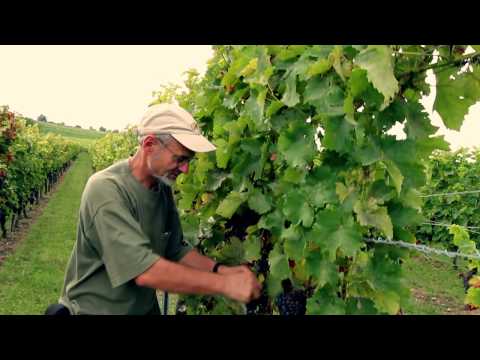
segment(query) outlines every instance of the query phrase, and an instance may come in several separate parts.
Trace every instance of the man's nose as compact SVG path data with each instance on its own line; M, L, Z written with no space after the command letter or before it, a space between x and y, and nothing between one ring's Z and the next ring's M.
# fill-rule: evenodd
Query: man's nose
M183 173L188 173L189 169L189 164L187 163L184 164L179 167L179 170Z

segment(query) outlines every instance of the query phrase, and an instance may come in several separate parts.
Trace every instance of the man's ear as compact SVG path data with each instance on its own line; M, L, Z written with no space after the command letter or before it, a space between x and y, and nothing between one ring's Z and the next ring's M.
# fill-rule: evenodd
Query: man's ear
M156 144L155 137L152 135L147 135L144 139L142 145L142 147L145 151L150 152L153 150L153 146Z

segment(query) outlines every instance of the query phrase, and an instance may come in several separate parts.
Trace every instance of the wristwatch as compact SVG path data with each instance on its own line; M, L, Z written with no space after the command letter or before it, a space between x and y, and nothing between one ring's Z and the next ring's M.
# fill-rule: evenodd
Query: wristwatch
M218 268L223 265L225 264L218 262L213 266L212 272L214 273L218 273Z

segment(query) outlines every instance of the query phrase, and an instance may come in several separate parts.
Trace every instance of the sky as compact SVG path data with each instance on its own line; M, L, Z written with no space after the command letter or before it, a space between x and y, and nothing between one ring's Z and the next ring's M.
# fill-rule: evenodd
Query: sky
M63 122L68 125L79 125L85 128L92 126L97 129L102 126L110 130L123 129L129 124L137 122L153 99L152 92L160 89L160 85L170 83L183 84L183 72L195 67L202 75L206 71L207 61L213 54L211 46L139 46L106 46L102 45L86 46L73 45L69 46L0 46L0 105L9 105L10 109L35 120L42 113L51 121L58 123Z
M182 73L194 67L202 74L206 71L207 61L214 53L209 45L151 45L147 46L79 45L11 45L0 45L0 105L8 105L12 110L34 119L43 114L51 121L58 123L62 122L71 126L79 125L86 129L91 126L97 129L102 126L110 130L121 130L139 120L153 98L152 92L160 89L160 85L170 83L183 84ZM463 147L480 146L480 103L472 106L459 132L448 130L444 127L437 113L431 113L435 96L435 87L429 96L422 100L433 120L433 124L440 127L437 134L444 135L453 150ZM391 132L400 137L404 136L402 126L397 125ZM435 78L431 73L427 80L434 85Z
M450 143L450 147L452 151L456 150L462 147L480 147L480 102L475 104L469 108L469 110L459 131L450 130L445 127L439 115L436 111L433 111L433 106L436 94L436 88L433 86L428 97L422 97L421 102L430 115L433 125L439 128L434 135L444 135L446 141ZM405 134L403 130L404 125L400 125L397 121L397 125L392 128L389 133L394 134L399 138L406 138ZM432 70L427 71L427 82L432 85L436 84L435 77Z

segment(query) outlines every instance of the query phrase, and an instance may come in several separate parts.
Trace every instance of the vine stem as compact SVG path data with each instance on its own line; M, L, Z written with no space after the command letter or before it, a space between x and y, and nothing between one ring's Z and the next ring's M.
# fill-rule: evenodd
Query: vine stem
M480 52L477 51L477 52L466 55L463 56L458 59L448 62L431 64L429 65L418 69L414 72L418 73L426 71L430 69L435 69L452 66L453 65L457 65L464 61L465 60L471 60L480 56ZM399 74L399 78L400 77L413 72L414 71L410 71Z
M278 101L279 101L281 100L277 98L274 93L270 86L270 85L267 80L267 86L270 91L271 95Z

